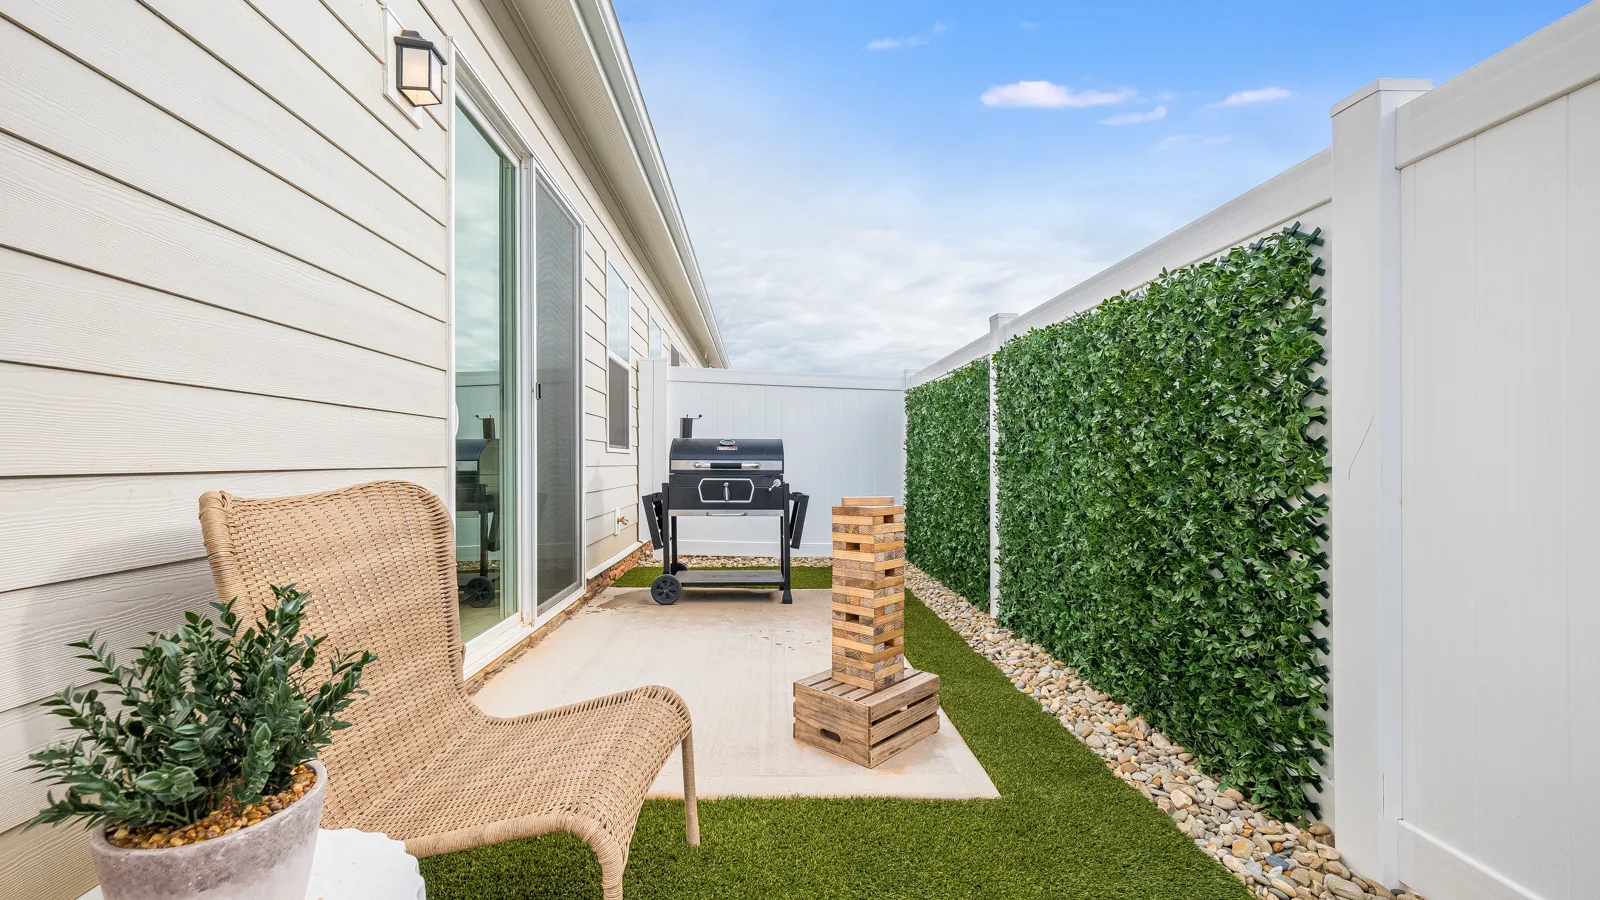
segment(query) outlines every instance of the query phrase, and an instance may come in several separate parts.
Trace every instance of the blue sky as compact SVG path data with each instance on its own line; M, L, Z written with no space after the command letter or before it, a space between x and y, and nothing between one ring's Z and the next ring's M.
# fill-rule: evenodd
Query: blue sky
M1330 105L1377 77L1426 77L1442 82L1572 11L1577 0L1494 2L1193 3L717 2L711 0L615 0L625 37L736 368L889 373L925 364L983 333L990 313L1024 311L1328 145Z

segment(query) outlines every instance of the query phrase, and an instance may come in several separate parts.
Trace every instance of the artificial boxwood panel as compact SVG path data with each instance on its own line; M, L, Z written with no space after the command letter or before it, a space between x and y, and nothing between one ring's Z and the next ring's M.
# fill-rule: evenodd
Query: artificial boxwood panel
M914 387L906 392L906 558L940 581L981 607L987 607L989 588L989 364L986 357L966 366L941 379Z
M1094 685L1125 701L1196 755L1204 769L1281 816L1315 813L1303 786L1321 784L1312 765L1323 758L1326 671L1317 660L1324 643L1312 630L1323 617L1326 501L1319 488L1329 474L1320 428L1322 383L1312 369L1323 361L1320 289L1312 291L1317 237L1295 228L1214 260L1160 275L1138 295L1121 294L1080 315L1010 340L996 357L1002 621L1080 669Z

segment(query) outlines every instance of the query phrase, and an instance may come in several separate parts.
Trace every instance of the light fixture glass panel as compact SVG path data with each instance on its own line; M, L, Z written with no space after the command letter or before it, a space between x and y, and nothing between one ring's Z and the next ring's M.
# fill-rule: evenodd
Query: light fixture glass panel
M405 31L395 39L396 53L397 89L415 106L430 106L440 104L443 99L442 77L443 59L433 44L411 31Z

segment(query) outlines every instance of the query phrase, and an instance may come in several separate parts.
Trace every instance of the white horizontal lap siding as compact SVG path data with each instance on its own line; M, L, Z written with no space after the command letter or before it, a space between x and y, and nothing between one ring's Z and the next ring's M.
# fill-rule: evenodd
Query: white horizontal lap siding
M448 375L443 370L272 323L0 247L0 302L7 304L9 328L0 332L0 361L123 376L420 415L437 415L448 403ZM340 379L329 380L328 372L343 373Z
M386 82L383 56L373 53L360 37L348 30L339 19L339 4L328 5L326 0L242 0L278 29L358 103L431 166L442 173L447 165L450 138L444 123L432 115L437 109L404 110L375 87ZM377 40L382 51L381 11L375 1L363 5L358 21L364 35Z
M375 0L322 0L323 5L336 17L345 31L357 40L375 61L382 61L385 55L385 30L384 17Z
M85 474L396 467L445 466L445 419L267 397L202 388L0 363L0 477Z
M197 497L214 488L249 496L283 496L396 477L445 491L449 404L445 137L435 122L412 123L382 98L377 55L331 8L379 39L378 5L355 1L185 4L168 0L38 3L0 0L0 53L15 63L0 107L0 302L0 590L0 900L77 897L93 880L79 828L21 832L16 826L39 808L43 790L16 766L55 734L38 703L85 672L66 643L93 633L123 651L215 598L197 521Z
M0 96L0 117L7 131L76 163L165 200L175 206L222 225L435 318L444 319L442 258L424 261L179 120L11 24L0 21L0 52L31 74ZM170 165L173 159L185 160L182 167Z
M6 627L2 638L7 677L0 687L0 708L10 709L45 698L70 683L84 684L85 666L66 645L92 632L120 653L147 638L148 632L173 627L185 611L202 609L217 597L206 559L202 558L138 569L75 581L54 583L0 594L0 620ZM7 771L0 778L12 778Z
M0 792L0 834L28 820L47 803L48 786L36 782L36 773L19 771L28 763L28 755L40 747L64 739L66 722L41 704L30 704L0 712L0 783L5 787Z
M221 489L245 497L280 496L316 492L374 480L409 480L442 495L447 485L443 468L398 468L249 472L229 471L149 475L85 475L13 478L0 483L5 500L5 514L0 516L0 578L0 594L26 588L197 559L205 555L198 524L197 500L204 491Z
M215 56L227 61L230 68L289 108L301 120L334 143L384 181L439 218L447 214L447 189L442 180L446 170L442 142L433 148L432 159L419 154L399 136L399 132L368 109L244 0L215 0L201 5L178 0L138 0ZM133 0L109 0L113 5Z
M0 835L0 896L22 900L72 900L97 884L83 829L74 825L42 827L26 831L21 824Z
M1573 837L1600 799L1600 780L1587 773L1588 753L1600 740L1600 614L1591 565L1600 534L1593 512L1600 499L1592 458L1600 441L1600 404L1590 387L1591 339L1600 329L1600 299L1591 262L1600 231L1600 85L1590 85L1483 129L1478 126L1524 104L1515 98L1519 85L1533 97L1548 89L1525 81L1579 62L1599 75L1600 12L1590 8L1588 38L1586 57L1543 54L1534 70L1511 58L1505 72L1470 73L1402 107L1402 147L1423 153L1402 171L1402 340L1404 408L1404 778L1400 849L1401 877L1429 896L1576 899L1600 895L1600 866L1583 856ZM1537 757L1528 757L1527 734L1507 725L1507 710L1517 722L1541 723ZM1557 43L1562 35L1537 35L1525 43Z
M448 352L446 325L365 288L287 256L270 247L16 139L0 134L0 168L9 176L0 182L0 207L29 210L29 216L0 216L0 245L240 313L443 369Z
M584 475L584 490L586 494L603 492L619 489L631 489L637 485L637 470L633 464L625 462L615 464L587 466Z
M413 155L405 176L373 170L386 168L381 160L401 155L380 149L368 158L357 157L361 149L336 142L344 127L321 129L327 120L356 119L347 105L323 110L296 106L296 97L269 95L228 67L232 60L220 60L147 9L130 0L38 4L20 0L2 0L0 13L121 85L370 228L439 259L444 241L437 231L448 221L444 180L437 171L427 176L416 169L428 167ZM293 48L284 41L277 46L237 48L261 56L263 61L294 65Z

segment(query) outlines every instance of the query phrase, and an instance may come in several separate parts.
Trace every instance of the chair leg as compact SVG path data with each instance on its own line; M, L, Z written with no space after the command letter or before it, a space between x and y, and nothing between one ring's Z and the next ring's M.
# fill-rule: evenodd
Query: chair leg
M694 768L692 730L682 741L682 754L686 825L686 844L697 847L700 843L700 834Z
M608 847L604 849L596 845L596 854L602 870L603 900L623 900L623 878L626 866L626 855Z

